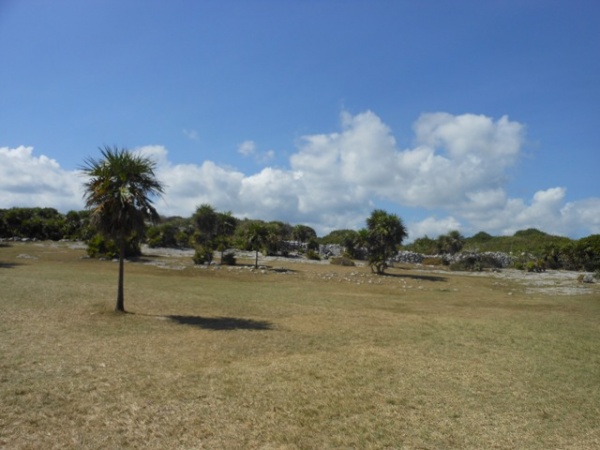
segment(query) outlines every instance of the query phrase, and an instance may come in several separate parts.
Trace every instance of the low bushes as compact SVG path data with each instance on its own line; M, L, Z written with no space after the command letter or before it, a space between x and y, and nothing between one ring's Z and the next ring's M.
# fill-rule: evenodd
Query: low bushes
M199 265L205 264L209 264L213 261L214 252L212 248L202 245L201 245L196 248L194 256L192 257L194 264Z
M483 254L470 254L454 262L450 263L449 268L454 271L480 271L488 269L500 269L503 264L491 255Z
M87 240L87 253L90 258L101 258L114 259L119 257L119 250L114 241L104 238L102 235L98 234ZM125 250L125 258L141 256L141 249L138 239L133 238L128 241Z
M237 261L234 253L224 253L221 259L221 264L224 265L235 266Z

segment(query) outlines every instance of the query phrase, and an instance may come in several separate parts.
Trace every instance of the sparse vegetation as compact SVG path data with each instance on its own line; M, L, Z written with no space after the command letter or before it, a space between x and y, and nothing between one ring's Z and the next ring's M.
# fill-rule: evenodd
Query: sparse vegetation
M115 263L85 258L85 249L71 249L67 243L15 243L0 249L0 356L0 446L9 449L50 448L96 449L101 448L390 448L501 449L596 448L600 442L599 337L600 305L599 284L584 285L593 294L572 296L529 294L520 284L506 279L390 268L384 277L371 274L369 268L279 262L278 270L251 271L244 266L228 269L195 268L189 258L157 257L159 262L185 268L174 271L135 261L128 265L128 314L112 313Z
M213 260L214 249L209 246L204 245L198 245L195 250L194 255L192 259L195 265L211 264Z
M113 240L105 238L100 234L96 234L87 241L87 255L92 258L102 258L115 259L119 257L119 249ZM141 249L139 239L136 235L132 238L127 240L125 247L125 258L137 257L141 255Z
M218 212L210 205L201 205L191 217L162 217L160 224L148 226L145 234L146 242L150 247L193 248L199 245L208 246L221 254L231 248L249 249L246 234L251 223L260 223L266 227L266 237L258 249L266 255L288 256L291 251L305 255L308 250L318 251L319 245L341 245L347 257L354 260L367 260L369 256L367 252L368 230L334 230L326 236L318 238L313 228L301 224L293 226L280 221L266 222L256 219L237 219L229 212ZM526 270L529 261L540 261L539 267L549 270L568 270L593 272L600 269L600 235L591 235L578 240L552 235L533 228L518 231L512 236L493 236L483 231L465 239L457 230L434 238L424 236L401 248L425 255L444 255L495 252L506 253L516 260L514 267ZM89 211L71 211L64 216L51 208L12 208L7 210L0 210L0 238L51 239L66 239L83 240L91 244L90 254L98 255L95 232L90 225ZM203 214L213 218L206 228ZM453 266L458 271L463 264ZM128 256L136 255L129 251ZM110 257L110 252L103 256ZM483 263L482 269L488 267Z

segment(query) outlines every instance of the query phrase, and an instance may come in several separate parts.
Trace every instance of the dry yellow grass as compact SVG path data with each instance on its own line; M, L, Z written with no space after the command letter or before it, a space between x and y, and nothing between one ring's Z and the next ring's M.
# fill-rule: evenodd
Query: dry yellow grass
M147 260L126 264L125 306L132 314L113 314L117 276L115 263L83 259L84 252L63 244L16 244L0 249L0 449L204 448L319 449L333 448L390 449L600 449L600 297L597 286L592 294L576 296L531 295L515 281L395 269L386 277L374 277L367 268L277 263L277 270L195 269L187 259L153 258L167 266L181 266L180 271L147 264Z

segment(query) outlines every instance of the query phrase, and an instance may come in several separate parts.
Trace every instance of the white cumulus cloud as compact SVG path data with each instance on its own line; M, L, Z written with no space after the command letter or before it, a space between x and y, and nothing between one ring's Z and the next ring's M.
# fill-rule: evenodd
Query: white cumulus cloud
M251 140L247 140L238 145L238 153L245 157L252 157L257 163L262 164L266 164L270 162L275 156L275 151L271 150L260 152L259 153L257 144Z
M253 141L249 140L246 140L239 145L238 149L238 153L239 153L244 156L249 156L255 154L256 150L256 145Z
M342 131L325 135L304 136L296 153L291 157L290 162L293 169L319 176L333 176L346 186L357 187L367 195L385 198L402 205L426 208L434 208L472 204L474 198L480 199L485 192L499 192L506 180L506 170L517 161L523 138L523 126L504 117L496 121L486 117L467 114L456 116L444 113L424 114L414 124L416 144L414 148L399 149L389 127L373 112L368 111L354 116L342 113Z
M412 240L426 234L432 237L456 229L467 235L479 231L486 231L492 234L510 234L517 230L532 227L563 235L585 235L600 232L600 198L591 198L568 201L566 188L542 186L530 199L512 198L507 194L508 172L519 160L524 139L525 126L506 117L497 119L475 114L452 115L447 113L422 114L413 124L414 144L408 148L400 148L390 128L372 110L354 115L342 112L339 130L328 133L306 135L299 139L287 167L265 167L252 174L208 160L198 164L172 164L165 146L144 146L134 150L154 159L157 163L157 176L166 186L165 195L154 202L162 215L190 216L198 205L208 203L221 211L230 211L237 216L308 224L322 234L334 229L363 227L368 214L380 203L401 209ZM51 206L62 210L82 208L82 180L77 173L63 170L57 162L42 155L35 156L31 147L4 148L0 149L0 207L23 206ZM274 156L274 152L259 152L255 142L247 139L237 148L240 154L264 161ZM413 220L410 208L415 208L424 219Z
M199 141L200 139L199 133L195 130L193 130L183 129L183 134L189 139L193 141Z
M438 219L434 217L430 217L418 222L407 224L408 234L408 241L413 241L417 238L425 236L434 237L445 234L454 230L460 230L463 228L460 222L451 216L442 219Z
M61 168L58 162L43 155L39 156L34 156L32 147L20 146L16 148L0 147L0 207L9 208L14 206L25 207L53 207L60 210L83 209L83 191L82 187L83 179L75 172L66 171Z

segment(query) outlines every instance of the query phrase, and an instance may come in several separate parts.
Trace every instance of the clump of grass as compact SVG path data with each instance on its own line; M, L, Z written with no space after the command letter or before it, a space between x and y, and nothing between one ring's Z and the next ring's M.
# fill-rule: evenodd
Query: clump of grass
M349 258L344 256L339 256L341 257L334 257L330 258L330 264L342 266L351 267L355 266L355 264L353 260Z
M316 250L309 249L306 253L306 255L307 259L311 260L320 261L321 259L321 258L318 252L314 251Z
M445 264L445 262L443 258L437 257L427 257L423 258L422 263L424 265L436 266L440 266Z

